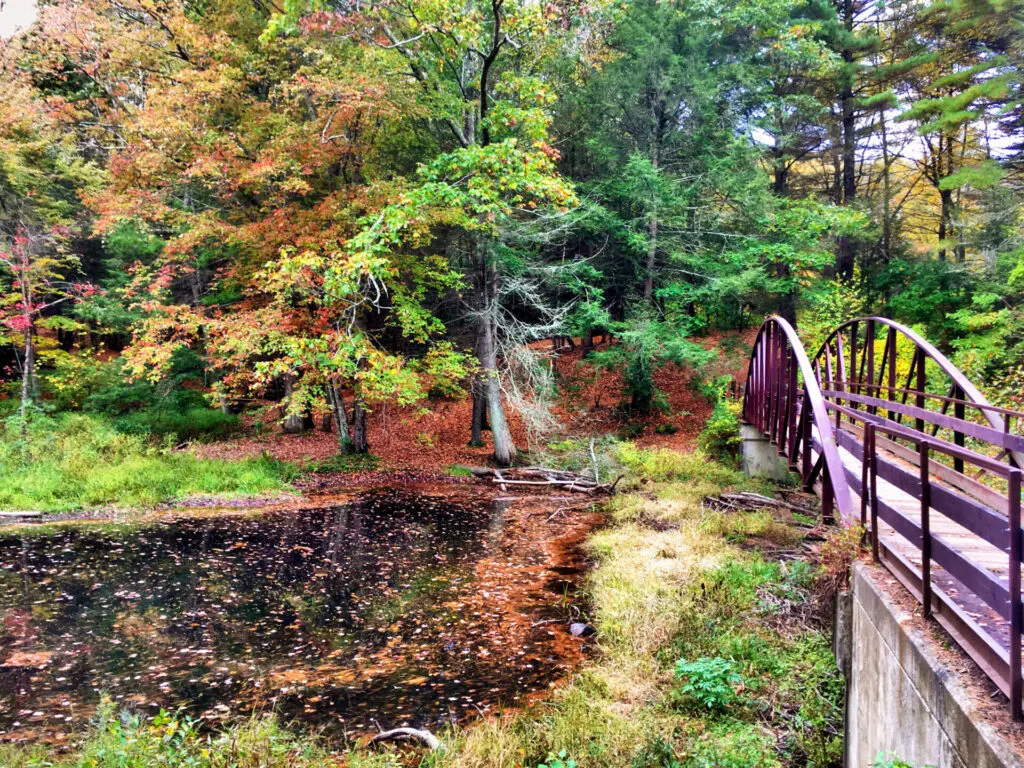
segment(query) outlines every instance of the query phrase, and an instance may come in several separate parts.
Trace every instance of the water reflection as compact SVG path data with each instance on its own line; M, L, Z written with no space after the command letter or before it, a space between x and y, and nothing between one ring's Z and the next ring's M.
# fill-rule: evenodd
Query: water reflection
M499 503L445 500L393 490L373 492L342 506L244 516L193 518L114 532L72 529L52 536L0 537L0 733L6 738L41 738L80 724L90 716L101 692L144 712L181 707L208 718L225 718L273 708L285 717L352 733L373 725L431 725L517 698L524 691L544 684L556 670L545 664L544 636L515 647L502 631L500 612L489 613L473 578L482 558L496 555L514 569L516 544L503 539L504 511Z

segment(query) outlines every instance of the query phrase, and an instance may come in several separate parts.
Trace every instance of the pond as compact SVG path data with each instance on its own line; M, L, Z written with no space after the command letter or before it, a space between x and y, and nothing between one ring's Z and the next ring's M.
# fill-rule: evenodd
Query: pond
M303 507L239 514L180 516L153 524L103 528L69 528L53 534L0 535L0 740L61 741L87 723L102 695L145 715L176 708L215 722L273 710L292 724L305 724L338 736L403 725L434 728L519 702L554 683L581 655L583 642L567 632L581 560L576 547L595 515L569 509L553 520L549 506L487 499L468 493L434 494L391 488Z

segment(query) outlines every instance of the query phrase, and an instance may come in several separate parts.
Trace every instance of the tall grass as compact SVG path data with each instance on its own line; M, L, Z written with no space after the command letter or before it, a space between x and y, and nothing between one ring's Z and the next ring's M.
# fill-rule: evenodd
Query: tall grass
M249 495L284 491L300 471L293 465L267 458L228 461L200 459L187 453L172 453L165 447L154 446L144 436L121 433L103 418L79 414L68 414L55 418L38 418L32 424L26 439L22 439L18 425L11 422L0 430L0 509L55 512L110 505L141 507L190 496L205 495Z
M298 736L282 728L273 716L256 716L220 734L200 733L194 721L164 713L150 720L119 712L106 700L97 714L95 728L79 751L65 756L56 755L43 748L0 747L0 764L7 768L336 768L340 762L313 738Z

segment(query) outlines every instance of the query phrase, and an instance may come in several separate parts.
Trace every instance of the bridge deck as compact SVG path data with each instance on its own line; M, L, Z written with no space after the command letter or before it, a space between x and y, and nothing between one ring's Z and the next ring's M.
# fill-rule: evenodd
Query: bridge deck
M933 508L930 508L930 526L932 534L939 537L970 560L984 567L1003 580L1007 579L1009 572L1009 559L1007 554ZM932 580L938 588L976 623L987 631L1006 650L1009 646L1008 623L983 601L935 562L931 564ZM876 479L878 497L917 525L921 524L921 501L880 477ZM890 551L898 554L920 572L922 566L922 551L901 535L891 525L879 519L879 539L881 544ZM862 467L860 459L841 446L839 453L850 483L850 490L855 509L859 510L861 502L859 490ZM890 452L885 452L885 458L915 473L919 471L918 465ZM857 439L861 439L860 429L849 430ZM849 425L843 424L843 429L849 429ZM813 436L818 437L816 427Z

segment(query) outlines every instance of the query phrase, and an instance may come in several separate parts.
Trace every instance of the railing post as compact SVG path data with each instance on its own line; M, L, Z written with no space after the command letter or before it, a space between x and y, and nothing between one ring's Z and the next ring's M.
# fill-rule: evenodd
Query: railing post
M926 618L931 616L931 605L932 591L930 574L931 570L930 504L931 500L929 468L929 449L930 445L927 440L922 440L919 445L920 489L921 528L922 538L922 588L923 614Z
M1010 532L1009 565L1010 617L1009 657L1010 669L1010 695L1012 718L1018 722L1024 719L1024 711L1022 707L1021 639L1022 627L1024 623L1024 608L1021 603L1021 570L1022 552L1021 529L1021 469L1014 468L1009 471L1008 482L1008 513Z
M867 528L867 507L869 495L869 482L870 452L874 436L874 425L866 422L864 429L864 438L862 452L861 491L861 503L860 507L861 515L861 526Z
M1003 415L1003 433L1009 435L1011 426L1011 414L1007 413ZM1007 452L1008 462L1011 467L1018 467L1018 463L1014 455L1013 451L1008 449Z

